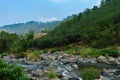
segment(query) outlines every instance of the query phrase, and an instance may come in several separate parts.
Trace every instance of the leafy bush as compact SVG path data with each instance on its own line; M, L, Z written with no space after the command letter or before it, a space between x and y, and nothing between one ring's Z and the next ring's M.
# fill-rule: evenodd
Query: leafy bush
M1 60L0 61L0 80L30 80L28 78L22 70L22 68L18 66L9 65L9 64Z
M83 79L84 80L91 80L98 79L101 73L101 70L97 68L89 67L90 68L86 68L82 69L81 73L80 73Z

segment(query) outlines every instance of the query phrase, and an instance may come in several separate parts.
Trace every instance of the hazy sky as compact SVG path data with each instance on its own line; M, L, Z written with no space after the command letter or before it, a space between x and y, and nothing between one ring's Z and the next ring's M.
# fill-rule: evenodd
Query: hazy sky
M16 23L20 23L33 20L37 21L41 21L46 22L44 21L60 20L64 18L73 14L76 14L86 9L87 8L91 8L95 5L98 5L99 4L101 0L0 0L0 26L10 24Z

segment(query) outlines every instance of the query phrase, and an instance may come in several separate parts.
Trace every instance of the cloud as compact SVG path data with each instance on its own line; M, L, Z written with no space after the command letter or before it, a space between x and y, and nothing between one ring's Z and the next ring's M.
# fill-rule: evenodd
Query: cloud
M59 20L57 18L53 17L48 18L42 17L38 20L40 21L43 22L49 22Z

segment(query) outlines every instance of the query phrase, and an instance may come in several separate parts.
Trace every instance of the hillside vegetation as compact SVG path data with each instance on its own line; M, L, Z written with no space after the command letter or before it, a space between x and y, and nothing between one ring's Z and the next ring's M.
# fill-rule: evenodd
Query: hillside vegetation
M91 9L86 9L85 11L78 14L68 19L63 22L53 30L47 35L42 37L43 38L36 39L34 42L34 46L36 46L40 48L52 47L57 46L63 46L71 43L78 42L84 45L85 45L97 48L101 48L113 45L118 45L120 44L119 39L120 41L120 1L118 0L102 0L101 3L100 7L96 6L95 6Z

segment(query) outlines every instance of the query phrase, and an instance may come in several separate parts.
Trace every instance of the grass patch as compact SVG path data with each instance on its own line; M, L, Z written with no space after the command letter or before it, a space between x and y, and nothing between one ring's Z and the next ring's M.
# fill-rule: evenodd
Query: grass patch
M109 48L105 48L101 50L102 55L105 56L106 54L113 57L118 57L120 54L118 50L117 49Z
M35 51L34 51L28 54L28 58L32 60L37 61L39 56L40 54L41 56L41 51L39 50Z
M84 79L82 80L91 80L98 79L101 73L101 70L97 68L91 67L85 67L87 68L83 68L80 73L82 78Z
M57 78L57 76L54 70L55 69L50 69L48 75L48 76L50 79Z
M81 48L80 55L83 57L91 56L94 57L98 57L101 53L100 49L90 48L83 48L82 50Z

